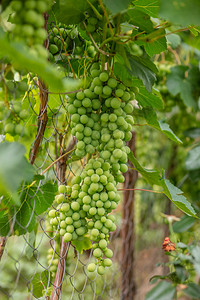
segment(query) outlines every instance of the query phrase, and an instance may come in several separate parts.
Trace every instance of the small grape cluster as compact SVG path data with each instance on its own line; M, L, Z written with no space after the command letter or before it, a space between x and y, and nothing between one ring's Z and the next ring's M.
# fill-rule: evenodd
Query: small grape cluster
M110 267L112 264L111 258L113 254L111 250L107 248L109 241L109 232L116 230L115 220L114 216L109 214L112 210L116 208L120 198L119 194L117 193L116 182L112 173L111 167L109 163L104 161L102 158L97 158L95 159L90 159L87 164L81 176L82 181L83 181L79 195L79 198L82 199L83 205L82 209L86 212L86 217L88 220L88 227L90 234L90 238L93 242L93 255L97 260L96 264L92 263L88 265L88 271L93 272L97 271L100 275L103 275L105 271L105 267Z
M50 58L52 60L54 60L54 56L60 53L60 52L64 52L64 48L66 49L68 54L69 54L73 51L74 45L74 39L78 36L78 32L76 28L70 25L68 26L64 24L60 23L56 27L54 23L51 23L49 27L49 38L50 46L49 44Z
M5 121L3 122L4 128L4 132L9 134L13 136L18 135L27 137L29 133L28 134L28 129L23 126L22 123L23 122L28 119L29 113L26 109L22 109L22 103L19 101L13 101L10 103L8 102L6 106L4 102L0 101L0 121Z
M49 7L51 1L45 0L39 0L41 1L33 0L24 0L22 1L16 0L11 2L11 7L14 12L9 20L15 25L12 31L14 40L21 40L25 41L28 46L32 48L33 53L42 57L47 58L48 54L46 50L43 46L43 42L47 37L47 31L43 28L44 22L43 13L47 11Z
M80 184L81 178L77 176L73 182L73 187L61 185L59 187L59 192L60 194L56 196L55 201L58 205L55 209L50 210L49 215L51 219L50 223L55 229L58 225L60 229L60 236L63 236L63 241L68 242L72 240L75 240L84 235L87 231L87 222L85 218L86 214L81 208L82 200L77 198L80 190Z
M100 40L103 29L103 18L102 16L103 12L101 6L97 3L93 6L95 6L95 13L94 10L92 8L88 8L86 12L85 13L85 26L82 22L80 26L81 30L89 32L91 34L92 34L93 39L97 42L101 41ZM86 25L86 29L85 27Z
M86 55L89 57L94 57L94 56L96 52L94 47L90 41L86 41L86 40L82 38L76 27L70 25L66 25L61 23L59 23L56 27L54 23L51 23L49 27L49 42L50 40L49 50L50 52L49 57L52 62L56 61L60 59L64 60L67 58L64 56L59 56L66 51L70 56L70 54L75 55Z
M63 185L59 186L59 195L56 196L55 201L57 207L49 211L50 223L55 230L59 225L60 231L59 230L60 236L63 236L63 241L68 242L73 241L78 239L89 231L91 240L93 241L94 256L97 260L96 267L98 264L97 272L102 275L107 267L111 266L113 262L109 259L112 257L112 251L107 248L109 236L109 232L116 230L115 220L114 216L109 214L112 210L116 208L120 198L119 194L117 193L116 182L114 178L110 164L101 158L89 160L81 176L77 176L74 178L72 187ZM89 264L88 272L92 272L92 268ZM105 260L103 257L104 254Z

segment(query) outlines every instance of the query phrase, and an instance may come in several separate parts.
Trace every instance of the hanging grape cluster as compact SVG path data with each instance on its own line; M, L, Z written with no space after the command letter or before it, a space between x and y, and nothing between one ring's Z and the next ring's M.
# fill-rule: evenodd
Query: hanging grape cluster
M71 25L67 25L60 23L56 26L53 22L49 26L49 50L50 52L49 57L52 62L57 61L61 59L62 61L66 59L66 52L68 56L69 55L78 55L83 56L94 57L96 52L94 46L92 46L92 42L88 41L83 38L82 38L80 33L76 27ZM60 54L64 54L63 56Z
M130 140L132 136L132 128L134 121L132 116L133 110L133 105L131 101L135 99L133 91L111 75L106 70L102 71L99 63L93 63L90 69L91 81L86 89L70 96L66 107L68 112L71 116L71 132L77 139L75 154L78 158L83 158L86 154L93 155L88 161L81 175L75 177L72 183L72 187L68 186L59 186L60 195L56 196L57 207L49 212L53 226L60 226L60 234L63 238L64 242L69 242L78 239L88 233L93 244L93 255L97 261L88 265L88 270L91 274L97 272L103 276L106 267L111 266L112 250L108 248L109 240L109 232L116 230L115 217L110 214L120 201L120 197L117 191L117 184L123 182L124 178L123 174L128 170L127 162L130 149L126 146L126 142Z
M43 42L47 37L47 32L43 27L45 22L44 20L43 13L47 11L52 1L46 0L42 0L38 1L34 0L26 0L20 1L16 0L11 2L11 6L13 13L11 16L10 20L14 25L12 32L14 40L21 41L26 41L27 45L32 48L32 54L38 55L47 59L48 53L43 46Z
M5 121L1 124L4 126L3 130L5 134L8 133L13 136L19 135L21 136L22 135L26 137L28 136L28 129L26 128L22 125L27 119L29 115L29 113L23 106L22 102L18 100L9 99L8 98L6 102L0 102L0 121ZM10 80L6 80L5 82L6 84L6 88L14 95L21 95L28 90L28 86L26 82L26 81L15 82L15 81Z

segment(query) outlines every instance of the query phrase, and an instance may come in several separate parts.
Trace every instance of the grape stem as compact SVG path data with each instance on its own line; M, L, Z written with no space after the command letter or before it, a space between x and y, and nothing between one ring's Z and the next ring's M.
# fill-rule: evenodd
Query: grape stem
M85 22L83 22L83 24L92 42L96 49L102 54L107 56L111 56L112 54L112 56L115 55L104 51L98 47L98 46L94 40L91 34L87 29L87 26Z

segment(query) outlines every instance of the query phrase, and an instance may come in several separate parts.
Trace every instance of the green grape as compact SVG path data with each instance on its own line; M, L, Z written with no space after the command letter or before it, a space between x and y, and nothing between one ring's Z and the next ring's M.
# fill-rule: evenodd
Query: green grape
M96 248L93 252L94 257L98 258L102 256L103 254L101 249L100 248Z
M99 266L97 269L97 271L99 275L103 275L105 272L105 268L103 266Z
M87 268L89 272L94 272L96 270L96 266L95 263L90 263Z
M68 233L65 233L63 237L63 240L66 244L66 242L70 242L72 239L72 234L67 232Z
M107 83L109 87L113 88L112 89L116 87L117 85L117 81L113 78L109 78L108 83Z

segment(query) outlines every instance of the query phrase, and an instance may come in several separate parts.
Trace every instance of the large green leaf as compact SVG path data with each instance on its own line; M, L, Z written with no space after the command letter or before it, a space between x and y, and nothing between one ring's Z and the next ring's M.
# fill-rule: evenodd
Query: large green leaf
M194 224L195 223L195 219L186 215L187 216L183 216L180 221L178 221L174 223L173 224L173 231L177 233L184 232L191 228Z
M167 47L166 38L164 37L160 38L159 38L152 42L151 41L147 43L144 44L145 51L146 51L148 55L152 57L153 55L158 54L159 54L167 49Z
M185 163L186 169L190 171L192 170L196 170L200 168L200 146L198 146L194 148L189 151L187 155Z
M167 0L161 0L160 5L160 11L159 13L160 17L168 20L174 23L179 24L184 26L193 25L200 25L200 17L199 19L200 13L200 1L198 0L179 0L173 1L175 0L171 0L165 1Z
M144 12L150 16L156 18L158 17L158 14L160 2L159 0L135 0L134 3L134 4L137 8L138 9Z
M143 12L138 9L134 8L127 10L128 20L127 18L128 22L129 23L135 26L139 27L140 30L145 32L148 33L152 31L153 31L153 24L151 20L150 19L149 15Z
M147 181L151 186L156 185L161 186L163 190L162 194L163 193L181 210L185 213L190 216L196 217L196 213L191 205L187 200L182 194L183 192L172 184L171 185L170 181L164 178L164 174L161 176L159 171L155 170L149 170L142 167L137 160L132 152L130 152L129 156L129 160L131 161L135 168Z
M28 287L31 292L32 295L38 299L39 298L43 296L45 289L47 289L50 278L49 277L49 273L46 271L45 271L41 273L36 273Z
M112 15L116 15L116 14L120 13L128 8L129 4L133 1L131 0L122 0L124 1L118 0L114 0L116 1L110 0L103 0L103 1L107 8L111 13Z
M153 88L150 94L143 85L141 81L137 79L132 79L132 83L134 87L135 86L139 88L139 92L136 95L136 99L141 106L144 107L150 107L150 106L157 109L162 109L163 107L163 101L161 95Z
M176 287L174 286L170 283L166 281L162 281L158 283L151 291L146 294L145 300L173 300L176 291Z
M183 292L187 295L191 297L193 299L200 299L200 286L195 283L189 283L188 282L187 287L186 289L183 289Z
M16 193L19 186L23 180L32 180L34 173L34 169L32 165L28 162L24 155L26 151L24 146L16 142L13 143L5 142L0 144L0 193L3 195L9 195L10 201L13 201L16 206L20 204L19 198Z
M148 125L162 132L169 138L174 141L178 143L182 143L180 139L176 136L172 130L170 129L168 124L157 120L157 116L155 111L151 108L153 107L146 107L142 109L143 114L145 119L146 119Z
M130 152L129 157L129 159L132 163L134 167L146 180L151 186L156 185L161 185L161 179L160 172L157 170L153 170L147 169L142 167L132 152Z
M44 212L50 207L54 200L55 194L57 190L55 186L56 185L54 185L50 183L46 183L38 189L36 188L31 187L28 191L26 195L26 201L28 201L34 208L34 212L39 215Z
M181 210L185 213L190 216L196 217L196 213L192 206L191 205L183 195L182 196L183 192L180 189L175 186L168 180L164 178L162 180L162 185L165 195Z
M166 36L167 42L172 48L172 49L176 49L180 44L181 43L181 39L179 35L177 34L170 34Z
M166 33L164 29L154 29L153 31L148 34L144 34L139 37L136 41L137 44L141 46L144 46L144 48L147 54L152 57L153 55L158 54L166 50L167 48L167 44L165 35Z
M10 221L9 223L10 215L9 217L8 212L2 211L0 211L0 236L7 236L10 230Z
M56 18L58 22L61 22L68 25L71 24L77 24L84 20L85 18L84 13L87 9L89 6L88 2L85 0L78 0L74 2L75 1L67 0L58 0L60 1L56 1L56 3L53 8L53 11Z
M114 67L114 71L115 75L121 79L123 81L127 80L132 81L134 85L136 85L140 88L141 86L141 90L140 93L144 94L144 99L145 97L147 102L148 102L148 98L152 96L150 93L152 89L152 86L156 78L155 73L157 72L157 68L156 67L149 59L141 58L132 55L127 51L125 51L127 52L122 54L126 57L124 59L120 54L116 55L116 61ZM159 107L163 107L162 99L159 99L159 103L162 103ZM141 81L136 80L134 77L141 79Z
M131 69L127 68L127 70L130 74L130 75L135 77L141 79L148 92L151 92L152 88L152 86L154 83L156 79L155 73L153 72L149 66L149 62L151 62L147 59L146 59L131 55L129 55L129 61Z
M72 245L74 245L77 251L81 254L83 253L83 250L88 250L92 248L92 244L90 238L88 237L83 237L81 238L77 239L79 240L72 241Z
M169 92L174 96L178 95L179 94L185 105L189 107L194 107L192 108L196 109L197 105L193 97L192 92L192 88L191 84L187 78L185 78L185 72L187 69L187 67L185 66L176 66L172 68L171 69L171 73L167 75L167 80L166 84Z

